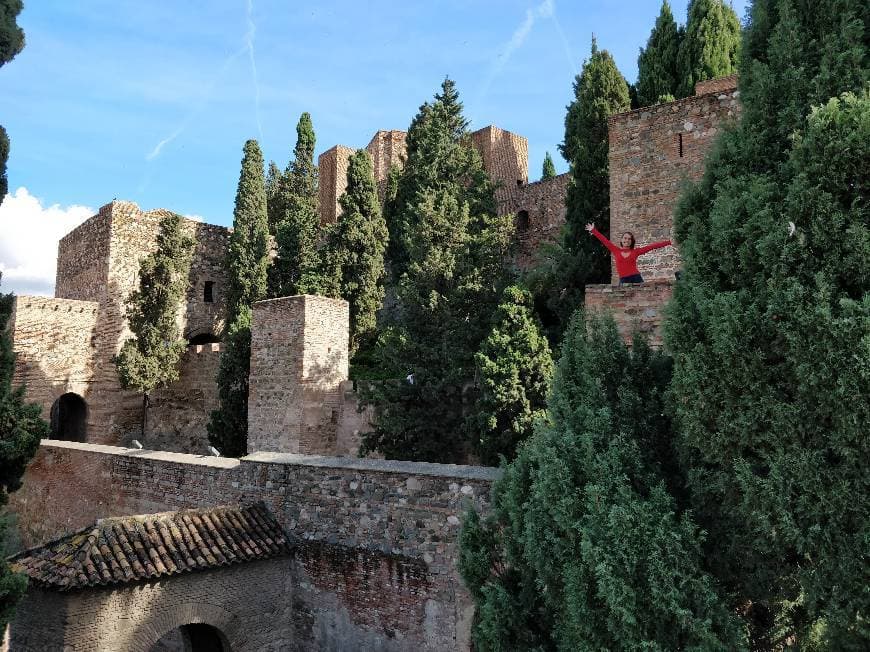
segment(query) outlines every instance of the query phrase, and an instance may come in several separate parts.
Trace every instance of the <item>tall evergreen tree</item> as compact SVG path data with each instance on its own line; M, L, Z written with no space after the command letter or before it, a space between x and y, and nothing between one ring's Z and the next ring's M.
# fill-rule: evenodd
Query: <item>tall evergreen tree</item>
M210 443L225 455L234 457L245 455L247 448L247 415L248 381L250 366L251 304L266 297L268 260L268 223L262 153L255 139L245 143L239 183L235 201L233 229L230 238L226 261L228 284L226 326L217 381L221 407L212 413L208 429Z
M270 296L287 296L306 293L315 294L321 290L319 272L322 268L318 246L320 231L318 207L318 173L314 162L315 136L310 115L306 112L301 114L297 127L297 141L294 150L294 158L285 171L278 195L276 212L281 217L275 228L276 236L277 256L273 264L270 281Z
M370 387L366 398L379 409L375 430L364 437L365 449L380 451L391 458L436 461L463 460L470 440L466 422L466 391L474 375L474 356L489 327L489 318L507 281L504 261L510 245L512 224L507 216L495 217L493 192L480 158L468 141L462 110L453 82L446 79L433 104L424 104L408 131L409 156L398 187L395 237L402 238L402 259L390 261L404 270L396 291L398 305L396 323L381 336L378 355L401 382L387 382Z
M687 11L688 15L684 36L680 44L679 60L680 64L680 87L676 97L687 97L694 94L694 87L697 82L731 74L737 72L741 38L741 28L739 19L733 9L722 0L690 0Z
M623 344L613 321L585 320L579 311L566 333L548 407L549 422L542 423L494 488L492 512L482 521L476 513L467 514L460 537L460 571L477 604L479 613L473 634L478 650L738 650L744 648L743 633L704 566L701 550L702 534L671 493L682 481L674 471L670 420L663 415L671 361L636 338L631 349Z
M641 49L638 61L637 95L639 106L650 106L660 101L665 96L677 96L681 87L681 74L679 64L679 53L682 34L675 21L668 0L663 0L661 11L645 47Z
M552 178L556 176L556 171L554 163L551 157L549 152L546 152L545 157L542 168L542 180L548 179Z
M494 325L476 354L477 376L481 389L476 412L478 439L476 445L482 464L497 465L501 455L510 460L514 458L517 446L531 435L534 424L542 416L553 368L553 362L548 343L534 317L531 294L518 286L510 286L505 291L494 317Z
M13 295L0 293L0 509L8 503L8 495L19 488L26 466L38 449L40 440L49 436L49 426L41 417L40 405L26 403L23 387L13 388L14 356L11 338L7 327L11 314ZM4 558L0 562L0 628L4 628L11 618L16 604L23 595L27 585L26 577L11 572ZM0 551L5 551L7 523L0 519Z
M688 486L697 518L710 535L706 545L711 568L733 592L735 604L750 605L757 625L776 625L756 635L759 645L780 646L791 636L803 648L817 640L820 649L866 649L870 643L865 549L870 536L868 502L870 443L866 435L870 404L866 399L870 380L870 219L868 208L870 121L866 88L870 77L870 9L862 0L826 0L810 3L793 0L755 0L744 41L740 72L742 112L738 126L723 135L699 183L684 193L674 220L684 266L683 279L676 287L666 338L675 356L674 393L681 455L688 472Z
M159 387L165 387L179 378L178 364L187 343L182 339L177 320L177 314L187 288L194 243L193 239L182 232L181 216L171 213L161 218L157 240L157 250L140 261L138 289L131 293L126 302L126 315L133 338L125 341L115 361L122 388L138 391L143 395L141 432L143 437L146 433L149 393Z
M565 328L573 311L582 304L586 284L609 282L610 260L607 251L585 233L583 225L593 221L601 232L609 233L609 211L608 116L630 109L628 87L609 52L599 49L593 38L591 55L574 81L575 100L568 108L565 123L565 138L559 149L570 165L571 178L566 198L566 221L557 244L542 250L538 266L527 281L541 310L549 315L555 326L551 332L558 336Z
M22 0L0 0L0 67L12 60L23 48L25 43L23 30L17 24L16 20L23 7ZM0 204L8 190L8 183L6 169L9 151L9 141L7 131L0 124Z
M388 237L387 227L382 215L370 157L365 150L358 150L349 159L346 190L339 200L342 211L334 228L330 231L323 255L326 271L322 274L328 294L343 298L349 302L350 318L350 355L355 354L363 343L370 344L375 334L376 314L383 302L385 273L384 258Z
M274 161L270 161L266 175L265 182L265 187L267 206L267 211L270 235L275 236L277 231L277 226L280 222L283 216L282 196L283 186L283 174L280 169Z

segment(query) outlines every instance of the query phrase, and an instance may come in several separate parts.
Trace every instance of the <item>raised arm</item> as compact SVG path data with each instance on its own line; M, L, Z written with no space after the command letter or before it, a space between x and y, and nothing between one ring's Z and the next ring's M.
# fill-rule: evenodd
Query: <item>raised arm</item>
M665 240L663 241L656 242L640 247L636 248L637 255L641 255L655 249L662 248L668 246L672 244L671 240Z
M587 225L587 230L599 240L610 252L616 254L620 249L615 245L595 228L594 225Z

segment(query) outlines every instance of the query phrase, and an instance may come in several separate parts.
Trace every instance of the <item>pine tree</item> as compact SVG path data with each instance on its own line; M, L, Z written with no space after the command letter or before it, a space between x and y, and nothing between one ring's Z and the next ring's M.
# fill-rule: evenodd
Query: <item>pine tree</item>
M680 43L682 34L675 21L668 1L664 0L658 17L645 47L641 49L638 61L637 95L639 106L648 106L658 103L665 96L675 97L680 89L681 76L679 64Z
M453 82L446 79L433 104L424 104L408 131L409 157L398 186L395 237L402 239L400 260L391 260L392 265L405 268L395 293L398 304L396 322L381 335L378 356L399 381L372 385L365 397L379 410L375 431L364 435L364 450L378 450L390 458L436 461L459 461L465 458L470 438L466 422L467 389L474 374L474 354L488 331L489 319L507 282L504 260L510 245L512 224L507 216L495 217L493 191L480 158L468 141L462 110Z
M689 0L685 33L681 41L679 54L680 84L676 97L687 97L693 95L696 82L736 73L740 53L741 33L740 21L733 9L725 4L724 0Z
M792 635L802 648L817 640L820 649L867 649L870 639L866 616L870 607L863 551L870 536L870 514L866 500L870 443L866 435L870 404L866 399L870 378L870 215L868 211L868 80L870 76L870 21L866 1L828 0L810 4L791 0L755 0L744 41L740 73L742 112L739 124L722 136L700 182L684 194L674 219L684 267L667 322L667 340L675 356L674 392L681 454L693 507L701 526L710 532L705 552L714 573L733 591L735 604L751 606L759 646L779 647Z
M23 6L21 0L0 0L0 67L12 60L24 48L24 32L17 24L16 19ZM8 183L6 169L9 151L9 141L7 131L0 124L0 204L8 191Z
M280 219L276 227L277 256L273 264L270 281L270 296L288 296L300 294L318 294L321 283L318 270L322 269L318 247L320 231L318 207L318 174L314 162L315 136L310 116L306 111L301 115L297 125L297 141L294 150L294 158L285 171L277 200Z
M385 273L384 258L388 236L386 224L381 213L371 161L366 150L359 150L350 156L347 177L347 188L339 201L342 211L328 238L323 255L326 270L323 274L324 285L332 289L326 293L349 301L350 321L350 355L354 355L363 344L371 344L375 334L376 314L383 302Z
M720 595L713 579L704 569L701 551L702 534L671 493L682 481L674 472L671 427L665 413L665 396L670 375L670 361L637 337L630 350L623 344L613 321L585 320L579 311L566 333L548 407L549 422L542 423L494 487L492 512L484 521L475 513L467 514L460 537L460 571L477 604L478 614L473 634L478 650L738 650L744 647L741 629Z
M545 157L543 164L542 171L542 180L553 178L557 175L554 163L551 157L549 152L546 152Z
M532 310L532 297L528 291L516 286L510 286L505 291L494 317L494 325L476 356L477 376L481 390L476 412L478 439L477 448L482 464L498 465L500 455L509 460L514 458L517 446L531 435L535 421L542 417L553 366L549 346L537 323Z
M121 387L143 393L141 435L146 434L149 393L159 387L166 387L179 378L178 364L186 346L177 323L177 314L187 288L194 241L182 231L181 217L175 214L168 214L161 219L157 239L157 250L140 262L138 289L131 293L126 302L126 314L130 329L134 337L125 341L115 360Z
M228 283L226 325L217 380L221 407L212 413L208 429L210 443L225 455L235 457L245 455L247 448L247 410L252 304L266 296L268 260L268 223L262 153L255 139L245 143L239 183L235 201L233 229L230 238L226 262Z
M25 402L24 387L13 388L14 356L11 338L7 327L11 314L13 295L0 293L0 508L8 503L8 495L19 488L26 466L38 449L40 439L49 437L49 425L42 419L40 405ZM13 615L14 607L23 595L27 585L26 578L22 575L12 574L5 560L0 560L0 629L4 628ZM7 523L0 520L0 550L5 551Z
M610 260L607 251L584 231L585 224L593 221L602 233L609 233L609 211L608 116L630 109L627 84L609 52L599 49L593 39L590 59L585 62L580 75L574 81L575 100L568 108L565 123L565 140L560 146L561 155L570 163L571 178L566 197L566 221L557 244L542 249L537 266L527 280L548 323L556 322L551 332L557 337L564 330L572 314L582 303L586 284L609 282Z

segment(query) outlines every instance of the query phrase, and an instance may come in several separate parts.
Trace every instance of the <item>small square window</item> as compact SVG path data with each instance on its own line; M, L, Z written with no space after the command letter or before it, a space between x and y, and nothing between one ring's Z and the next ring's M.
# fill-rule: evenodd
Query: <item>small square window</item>
M206 303L214 303L214 281L206 281L204 285L204 293L203 298Z

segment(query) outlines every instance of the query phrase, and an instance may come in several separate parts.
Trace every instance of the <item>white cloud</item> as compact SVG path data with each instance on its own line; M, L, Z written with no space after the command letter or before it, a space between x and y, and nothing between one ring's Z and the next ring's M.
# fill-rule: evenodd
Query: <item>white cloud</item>
M74 205L63 207L59 205L43 206L42 200L30 194L27 188L19 187L15 193L6 195L0 206L0 270L2 274L1 292L13 291L17 294L30 294L54 296L57 248L60 238L88 218L95 214L94 210L86 206Z

